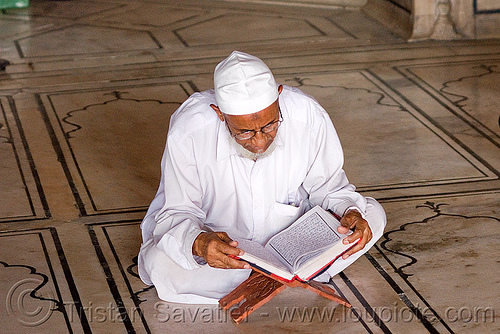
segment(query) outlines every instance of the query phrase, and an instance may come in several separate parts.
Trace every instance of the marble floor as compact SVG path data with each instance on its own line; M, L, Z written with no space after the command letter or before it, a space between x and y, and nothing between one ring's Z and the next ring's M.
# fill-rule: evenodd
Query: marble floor
M26 333L312 333L500 333L500 210L500 40L438 42L407 43L361 12L226 1L165 0L33 1L27 9L7 9L0 13L0 57L11 62L0 74L0 293L0 332ZM287 289L240 324L233 324L227 313L213 306L176 304L159 301L154 288L146 286L138 279L136 257L141 241L139 224L159 182L159 164L171 113L194 91L211 88L213 67L234 49L256 54L272 68L278 81L311 93L329 111L345 149L347 175L364 195L377 198L387 211L388 221L385 235L370 252L332 280L332 286L354 306L350 310L301 289Z

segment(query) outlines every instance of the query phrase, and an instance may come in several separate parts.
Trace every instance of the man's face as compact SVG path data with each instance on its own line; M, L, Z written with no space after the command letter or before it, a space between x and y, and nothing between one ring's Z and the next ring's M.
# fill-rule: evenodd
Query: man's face
M224 114L224 119L230 131L233 136L244 133L248 131L255 130L255 135L251 138L242 140L235 137L236 142L241 145L247 150L253 153L264 153L272 143L277 134L277 129L271 132L265 133L261 131L264 127L278 121L280 116L279 111L278 101L277 101L268 107L256 113L245 115L230 115Z

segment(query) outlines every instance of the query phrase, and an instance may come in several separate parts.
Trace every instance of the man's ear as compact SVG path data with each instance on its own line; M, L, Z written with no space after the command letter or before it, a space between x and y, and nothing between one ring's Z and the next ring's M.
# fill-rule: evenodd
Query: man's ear
M223 113L220 111L219 107L213 104L210 104L210 106L217 114L219 118L223 123L224 121Z
M283 89L283 85L280 84L278 87L278 94L282 94L281 93Z

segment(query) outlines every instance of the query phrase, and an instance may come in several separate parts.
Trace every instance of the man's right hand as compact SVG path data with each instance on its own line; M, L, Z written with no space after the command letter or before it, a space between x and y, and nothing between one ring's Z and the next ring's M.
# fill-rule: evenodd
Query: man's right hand
M203 257L206 262L212 267L226 269L250 269L250 265L244 261L240 261L230 256L238 256L243 255L244 252L240 249L236 248L238 243L230 238L225 232L203 232L198 235L193 244L192 251L193 255Z

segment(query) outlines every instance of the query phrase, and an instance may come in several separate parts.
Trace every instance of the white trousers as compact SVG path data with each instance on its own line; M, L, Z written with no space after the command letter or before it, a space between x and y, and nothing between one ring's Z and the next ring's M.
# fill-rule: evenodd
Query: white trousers
M219 299L225 296L245 280L251 274L251 269L218 269L206 265L196 269L188 270L179 266L166 254L155 246L151 240L142 245L138 259L139 275L144 282L149 285L153 284L157 291L159 298L165 301L178 303L201 304L217 304ZM345 260L341 258L337 259L327 271L314 280L326 283L330 278L346 268L373 246L382 235L386 224L386 216L382 207L375 199L367 198L366 218L372 231L373 236L369 243L361 250L350 256Z

